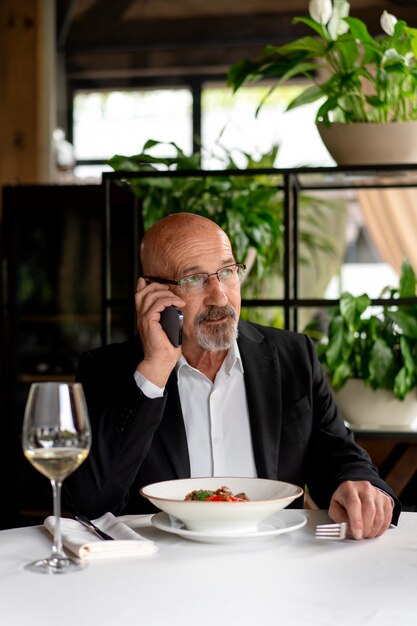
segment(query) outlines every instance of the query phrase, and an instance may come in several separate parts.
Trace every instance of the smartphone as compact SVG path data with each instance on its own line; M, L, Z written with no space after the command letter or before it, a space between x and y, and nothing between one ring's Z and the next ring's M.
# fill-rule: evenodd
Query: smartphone
M183 315L181 310L173 306L169 306L162 311L160 315L160 322L162 327L173 345L178 348L182 343L182 337Z

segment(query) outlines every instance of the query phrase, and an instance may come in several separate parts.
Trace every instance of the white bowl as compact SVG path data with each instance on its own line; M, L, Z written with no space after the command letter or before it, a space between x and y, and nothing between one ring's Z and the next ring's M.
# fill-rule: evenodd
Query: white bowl
M294 500L303 495L303 489L298 486L286 482L264 479L236 477L208 477L173 480L155 483L145 486L139 492L161 510L182 521L187 529L199 532L226 533L230 534L251 532L255 531L260 523L271 515L287 506ZM249 497L249 502L228 502L184 501L186 494L197 489L215 490L223 486L229 487L233 494L244 492Z

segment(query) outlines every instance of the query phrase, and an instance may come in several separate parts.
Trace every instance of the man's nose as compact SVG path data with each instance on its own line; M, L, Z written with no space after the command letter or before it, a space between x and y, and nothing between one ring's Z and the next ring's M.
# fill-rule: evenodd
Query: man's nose
M205 287L206 295L210 303L214 302L217 304L221 303L225 304L228 300L225 287L221 282L216 274L214 274L209 276L208 281Z

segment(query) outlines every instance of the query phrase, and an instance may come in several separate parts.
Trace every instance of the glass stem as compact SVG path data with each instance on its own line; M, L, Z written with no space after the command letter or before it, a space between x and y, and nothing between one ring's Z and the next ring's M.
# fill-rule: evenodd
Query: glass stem
M55 521L54 538L52 549L52 556L56 558L66 558L65 554L62 547L61 524L61 489L62 483L59 481L51 480L52 487L53 493L53 509Z

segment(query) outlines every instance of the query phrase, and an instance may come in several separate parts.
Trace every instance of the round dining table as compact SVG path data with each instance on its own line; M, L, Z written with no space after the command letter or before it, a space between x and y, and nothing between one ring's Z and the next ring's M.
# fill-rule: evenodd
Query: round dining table
M417 513L403 512L397 528L391 527L382 537L360 541L348 539L336 541L315 538L315 525L328 521L325 511L305 510L306 525L289 532L266 538L218 543L196 541L156 528L151 521L152 516L126 516L122 519L132 528L158 545L158 552L145 556L92 560L81 571L55 576L33 573L23 568L26 562L49 555L52 537L42 525L0 531L0 624L6 626L257 626L408 626L417 625L416 583L417 579Z

